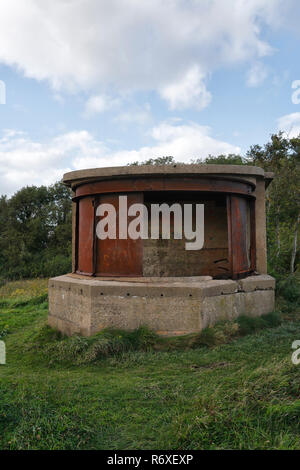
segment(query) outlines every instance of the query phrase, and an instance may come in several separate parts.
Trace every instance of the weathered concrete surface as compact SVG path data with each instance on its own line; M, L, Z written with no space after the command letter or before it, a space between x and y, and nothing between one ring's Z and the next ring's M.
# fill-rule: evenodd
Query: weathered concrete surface
M268 289L274 290L275 288L275 279L268 275L260 275L256 276L250 276L246 278L239 281L239 290L245 292L252 292L256 290L270 290Z
M255 178L259 176L264 177L265 173L262 168L254 166L232 165L177 164L172 165L151 165L129 166L114 167L98 168L82 170L78 170L66 173L63 178L64 183L70 186L75 187L79 184L96 180L98 181L106 179L128 177L132 176L136 177L150 175L158 175L162 176L173 175L191 175L189 174L207 175L232 176L232 179L241 177L242 181L248 181L255 184ZM268 178L272 178L272 174L268 172Z
M143 276L159 276L163 277L176 276L199 276L204 273L214 277L224 277L229 276L230 269L228 257L228 237L227 220L226 197L220 195L216 200L208 199L200 195L192 201L189 199L183 202L172 200L170 204L177 202L183 204L192 202L204 205L204 218L205 222L204 239L204 245L201 250L193 251L187 251L185 245L187 241L184 237L181 239L174 239L174 233L172 232L169 240L165 239L151 239L150 226L151 228L151 213L150 206L148 207L149 221L149 238L143 241ZM151 195L148 199L147 205L151 205ZM195 213L193 223L196 227ZM159 203L167 202L162 199ZM182 226L182 234L185 230Z
M255 205L255 226L256 248L256 271L262 274L267 274L267 253L266 230L266 217L265 194L265 180L258 178L256 188L254 194L256 198Z
M105 328L110 327L132 330L144 324L161 335L182 335L200 331L206 327L224 319L232 319L242 315L259 316L274 310L274 280L269 276L252 276L242 281L222 280L203 280L203 278L180 278L176 280L162 279L158 282L155 278L145 279L141 283L134 280L106 280L97 278L89 279L74 275L67 275L49 279L49 313L48 322L50 326L68 335L79 334L90 336Z

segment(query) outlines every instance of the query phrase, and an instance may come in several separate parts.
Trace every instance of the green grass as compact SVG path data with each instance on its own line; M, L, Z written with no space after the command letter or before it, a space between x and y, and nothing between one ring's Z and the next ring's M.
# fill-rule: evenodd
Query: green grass
M0 449L300 449L300 367L291 363L292 342L300 338L300 322L299 303L283 299L277 304L284 313L268 315L260 319L241 318L235 323L223 323L200 334L181 338L161 339L143 327L132 333L121 331L106 331L89 339L78 337L66 338L46 327L47 305L45 295L46 281L37 281L19 286L12 283L0 288L0 336L6 342L7 364L0 367Z

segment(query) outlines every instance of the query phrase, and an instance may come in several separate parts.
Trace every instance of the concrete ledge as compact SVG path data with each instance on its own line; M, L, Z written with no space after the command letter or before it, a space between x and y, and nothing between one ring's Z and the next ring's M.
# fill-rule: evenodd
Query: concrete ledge
M268 275L258 275L256 276L251 276L242 280L239 281L239 290L245 292L252 292L256 290L262 290L275 289L275 279L272 277Z
M255 166L241 165L185 164L175 164L173 165L145 165L131 166L113 167L97 168L73 171L64 174L63 179L64 183L74 188L79 184L89 182L115 178L133 177L137 178L143 176L186 176L191 175L208 176L210 175L215 176L240 177L244 179L248 177L260 178L264 178L265 174L263 169ZM272 178L272 174L268 173L268 179Z
M223 280L203 280L203 278L150 278L120 279L90 278L73 275L64 275L49 280L49 310L48 325L68 335L77 334L89 336L109 327L132 330L144 325L162 335L182 335L201 331L205 327L214 325L218 321L228 319L234 319L241 315L259 316L274 310L274 294L275 280L269 276L251 276L241 281Z

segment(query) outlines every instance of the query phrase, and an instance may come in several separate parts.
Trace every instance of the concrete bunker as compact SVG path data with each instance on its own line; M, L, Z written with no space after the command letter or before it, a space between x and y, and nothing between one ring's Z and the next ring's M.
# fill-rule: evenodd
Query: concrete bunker
M74 171L64 175L64 182L73 190L73 273L49 280L49 297L50 303L49 324L68 334L78 333L90 335L106 327L133 329L141 325L146 325L161 334L185 334L195 332L221 319L234 318L241 314L260 315L274 310L274 280L267 275L266 249L265 189L272 180L272 174L266 173L260 168L251 166L217 165L170 165L164 166L132 166ZM96 235L97 218L97 206L104 203L113 205L117 214L120 209L118 197L126 195L129 204L142 204L150 208L151 204L204 204L204 245L201 250L189 251L185 249L185 239L175 239L172 232L170 239L141 239L121 238L100 240Z

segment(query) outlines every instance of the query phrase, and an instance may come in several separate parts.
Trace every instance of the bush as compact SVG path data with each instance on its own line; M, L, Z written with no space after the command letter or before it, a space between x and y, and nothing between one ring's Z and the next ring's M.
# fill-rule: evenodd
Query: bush
M260 330L264 328L269 328L279 326L281 323L281 318L279 313L275 312L258 317L254 317L240 316L237 320L239 327L239 333L242 335L247 335L255 332Z
M42 267L42 272L39 274L45 277L52 277L57 276L71 272L72 268L72 257L70 256L59 255L61 254L52 257L45 262Z
M289 277L279 280L277 284L277 291L278 293L284 300L295 303L299 303L300 301L300 283L296 276L289 276Z
M6 325L3 327L0 326L0 340L4 338L9 332L9 328L8 325Z
M92 337L86 338L79 336L66 337L45 326L34 338L30 348L38 352L42 353L43 358L51 365L63 362L75 364L84 364L91 363L109 356L117 356L125 352L132 351L144 351L151 350L158 338L156 334L145 327L141 327L131 332L111 329L104 330Z

